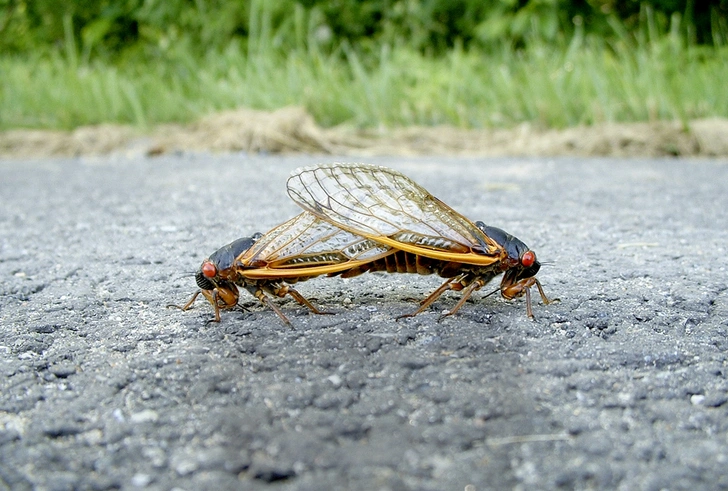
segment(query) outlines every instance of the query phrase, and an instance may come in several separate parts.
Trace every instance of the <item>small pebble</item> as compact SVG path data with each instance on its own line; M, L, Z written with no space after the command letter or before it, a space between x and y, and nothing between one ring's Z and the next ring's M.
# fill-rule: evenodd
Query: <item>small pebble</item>
M151 476L147 474L139 473L133 476L131 480L131 484L136 487L146 487L151 481Z
M703 405L705 401L705 396L703 395L697 394L691 396L690 399L691 404L698 406L699 405Z
M152 410L145 410L135 413L130 416L130 422L135 423L154 422L158 421L159 417L157 412Z

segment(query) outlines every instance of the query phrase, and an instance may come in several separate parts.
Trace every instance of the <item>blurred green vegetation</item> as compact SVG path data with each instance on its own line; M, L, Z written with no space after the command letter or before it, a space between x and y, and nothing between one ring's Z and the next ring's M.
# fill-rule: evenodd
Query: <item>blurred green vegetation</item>
M241 1L219 0L0 0L0 127L68 127L99 122L124 122L145 125L168 121L187 121L208 112L238 106L271 109L291 104L304 104L323 125L347 122L362 126L450 123L465 127L507 126L526 121L555 127L604 121L676 119L728 114L728 103L723 86L728 74L728 0L653 0L649 2L605 0L315 0Z
M246 44L257 28L255 16L262 8L267 11L268 28L275 33L275 42L288 47L300 45L300 37L312 31L319 42L337 45L345 41L351 45L375 48L382 45L404 45L423 52L442 54L459 43L465 48L489 48L506 43L522 44L534 37L551 42L562 42L572 36L577 23L588 33L608 39L614 37L614 24L619 23L628 33L640 29L645 23L646 8L652 11L655 24L664 30L677 16L683 19L679 28L690 43L720 45L726 44L726 19L728 15L728 0L652 0L647 2L606 0L498 0L487 2L480 0L248 0L100 0L0 0L0 52L17 53L58 48L73 42L85 59L143 53L150 55L161 54L179 45L198 54L226 49L230 43ZM300 26L301 15L307 16L307 25Z

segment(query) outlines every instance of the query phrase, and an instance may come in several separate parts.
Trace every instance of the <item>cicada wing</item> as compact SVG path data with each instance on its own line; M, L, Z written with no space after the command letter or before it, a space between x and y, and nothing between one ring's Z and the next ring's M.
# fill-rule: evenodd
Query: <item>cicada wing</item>
M299 206L323 219L349 231L410 252L440 259L448 259L477 264L489 264L496 261L503 249L469 220L442 202L403 174L385 167L362 164L329 164L297 169L290 177L287 184L289 195Z
M339 228L307 212L303 213L276 227L259 238L251 248L239 256L237 261L243 269L247 277L280 277L311 276L342 271L385 256L395 252L390 247Z

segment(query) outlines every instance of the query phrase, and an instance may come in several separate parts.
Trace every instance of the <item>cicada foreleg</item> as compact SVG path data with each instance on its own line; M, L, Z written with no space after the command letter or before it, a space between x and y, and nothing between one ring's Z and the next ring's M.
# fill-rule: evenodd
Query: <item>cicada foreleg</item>
M201 294L211 303L215 311L215 317L210 322L220 322L220 309L232 309L238 306L238 295L237 288L233 289L222 287L218 287L211 290L206 290L200 289L195 292L190 299L183 307L175 304L167 304L168 308L173 307L185 311L191 309L198 296Z
M213 306L215 314L214 318L207 321L207 323L214 322L219 323L221 319L220 314L220 306L218 302L219 296L216 289L211 291L207 291L203 290L202 292L203 294Z
M215 318L209 322L220 322L220 310L222 309L231 310L238 306L239 294L237 287L233 286L230 288L219 286L211 290L201 290L201 292L213 306L215 310Z
M166 308L176 308L185 311L190 310L199 295L202 294L212 305L215 311L215 317L208 322L220 322L220 307L218 303L219 297L216 290L205 290L199 289L194 293L190 299L185 305L181 306L174 304L168 304Z
M181 306L174 304L167 304L166 307L169 308L175 308L179 309L183 311L186 311L192 308L192 306L202 291L203 290L198 289L192 296L188 302L185 305Z
M510 300L521 296L525 294L526 298L527 314L528 318L533 318L532 304L531 299L530 288L536 286L544 304L546 305L560 300L557 298L552 300L547 297L539 281L534 277L525 278L513 284L501 286L501 295L505 298Z

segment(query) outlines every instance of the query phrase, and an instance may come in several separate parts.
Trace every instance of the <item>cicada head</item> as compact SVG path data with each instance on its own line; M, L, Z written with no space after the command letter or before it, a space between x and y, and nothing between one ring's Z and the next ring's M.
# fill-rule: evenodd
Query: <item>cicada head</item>
M520 240L512 235L496 227L489 226L478 220L475 225L501 246L507 252L507 257L503 262L502 270L504 271L503 285L511 285L516 283L523 279L535 276L538 272L541 266L534 251L530 250L528 246Z
M233 308L238 302L238 289L234 282L236 275L233 266L236 258L251 247L260 236L260 234L256 234L251 237L241 238L219 249L208 258L204 260L195 276L196 282L205 297L214 304L213 298L217 298L217 303L220 308Z

